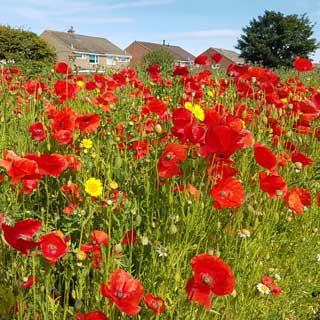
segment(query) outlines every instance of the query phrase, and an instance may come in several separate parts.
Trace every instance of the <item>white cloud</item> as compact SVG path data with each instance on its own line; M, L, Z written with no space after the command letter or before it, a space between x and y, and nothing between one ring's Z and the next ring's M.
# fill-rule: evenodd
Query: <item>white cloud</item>
M203 38L230 37L237 37L241 35L242 31L237 29L211 29L209 30L204 30L187 32L177 33L171 33L164 36L168 39L186 39L199 38Z
M137 1L123 2L110 5L107 6L106 9L118 9L127 8L142 7L159 5L163 5L170 4L174 2L174 0L139 0Z
M133 20L129 18L86 18L85 21L85 25L97 25L110 24L129 23L133 22ZM83 24L83 20L82 18L78 18L74 17L76 18L68 18L68 23Z

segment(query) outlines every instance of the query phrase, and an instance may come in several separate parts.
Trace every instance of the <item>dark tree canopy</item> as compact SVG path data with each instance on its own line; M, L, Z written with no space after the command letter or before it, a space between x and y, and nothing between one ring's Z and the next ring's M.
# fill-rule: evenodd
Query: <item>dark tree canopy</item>
M39 72L43 67L54 64L55 59L55 55L53 51L44 40L34 33L20 29L12 28L8 26L0 26L0 59L10 63L14 62L14 65L21 68L25 67L36 69L35 72Z
M252 20L249 25L243 28L243 33L238 41L236 48L241 51L240 56L248 62L262 65L266 67L291 66L296 56L306 57L317 49L318 45L316 39L312 38L314 26L305 14L300 16L295 14L286 16L279 12L271 11L265 11L264 15Z

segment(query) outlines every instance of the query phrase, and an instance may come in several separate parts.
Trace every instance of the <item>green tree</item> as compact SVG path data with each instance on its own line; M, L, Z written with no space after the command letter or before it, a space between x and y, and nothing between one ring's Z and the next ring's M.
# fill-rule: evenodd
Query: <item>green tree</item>
M153 50L148 52L143 58L140 65L140 68L144 71L149 67L154 64L158 64L162 74L166 76L172 73L172 69L175 64L175 59L173 55L167 50L164 48L160 48L162 49Z
M318 47L316 39L312 38L314 25L305 14L300 16L294 14L286 16L279 12L271 11L265 11L264 15L252 20L249 25L243 28L243 33L238 41L236 48L241 51L240 56L248 62L262 65L266 67L292 66L293 61L296 56L306 57L315 51Z
M35 74L40 72L44 69L51 68L55 60L55 55L53 51L44 40L34 33L20 29L11 28L10 26L0 26L0 60L20 68L26 72Z

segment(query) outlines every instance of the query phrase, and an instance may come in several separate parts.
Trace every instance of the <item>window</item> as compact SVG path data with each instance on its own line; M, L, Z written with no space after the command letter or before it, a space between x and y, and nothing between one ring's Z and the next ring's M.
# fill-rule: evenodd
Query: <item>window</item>
M106 64L110 66L112 66L116 64L116 63L113 57L107 57L106 60Z
M94 64L99 64L99 56L95 55L89 55L89 63Z
M220 68L220 64L215 63L217 64L212 64L212 69L219 69Z
M116 59L120 62L128 62L129 60L129 58L127 57L119 57Z
M74 54L76 59L81 59L82 60L87 59L87 55L79 53L76 53Z

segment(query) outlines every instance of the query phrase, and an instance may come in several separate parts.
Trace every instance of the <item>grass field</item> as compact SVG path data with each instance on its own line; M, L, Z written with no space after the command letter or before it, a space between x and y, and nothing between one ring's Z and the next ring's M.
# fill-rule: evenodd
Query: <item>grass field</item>
M110 75L95 75L86 79L69 73L65 64L58 64L49 76L30 80L16 69L0 72L0 171L1 175L0 210L0 319L148 319L301 320L316 319L320 301L320 218L319 213L320 193L320 75L318 71L300 72L296 70L275 72L257 67L235 67L229 70L233 77L194 69L191 75L185 67L175 67L173 75L165 75L154 65L147 74L138 75L132 70L123 70Z

